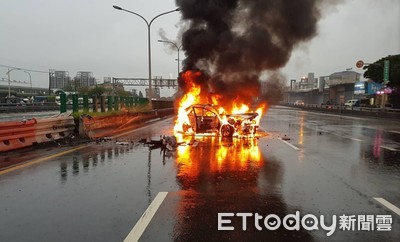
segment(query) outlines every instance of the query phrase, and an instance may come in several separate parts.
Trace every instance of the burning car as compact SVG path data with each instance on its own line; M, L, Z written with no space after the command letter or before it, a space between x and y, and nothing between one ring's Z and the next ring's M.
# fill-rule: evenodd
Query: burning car
M217 107L209 104L194 104L185 109L187 117L181 128L183 133L206 134L213 134L220 135L223 137L231 137L235 135L246 136L256 134L258 127L257 117L260 115L256 112L252 112L233 114L225 114L223 109Z

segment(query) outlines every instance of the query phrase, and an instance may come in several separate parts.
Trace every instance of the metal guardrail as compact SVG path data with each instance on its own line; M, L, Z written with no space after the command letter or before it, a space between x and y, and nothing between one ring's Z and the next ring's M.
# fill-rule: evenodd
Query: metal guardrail
M296 105L288 103L284 103L280 104L282 105L299 108L315 108L328 109L347 110L369 111L372 112L372 111L376 112L377 111L396 112L400 112L400 109L387 108L367 107L351 107L340 105L330 105L320 104L322 105L314 104Z
M146 105L148 102L148 98L132 97L128 96L124 97L120 96L101 96L99 97L95 96L91 98L88 95L78 96L78 94L72 94L71 99L72 97L72 112L75 113L83 110L80 108L82 107L84 112L89 112L89 110L95 112L118 111L124 109L129 109L135 107ZM67 111L69 100L68 102L66 94L60 94L60 113L63 113ZM89 99L91 99L91 103L90 104Z
M0 106L0 113L14 113L33 112L52 111L59 110L59 106L55 103L36 103L32 104L28 104L24 105L18 104L4 105L4 104Z
M280 103L284 106L298 108L304 110L317 111L329 113L345 114L349 115L358 116L366 116L384 118L400 119L400 109L386 108L362 107L349 107L337 105L321 105L315 104L297 105L286 103Z

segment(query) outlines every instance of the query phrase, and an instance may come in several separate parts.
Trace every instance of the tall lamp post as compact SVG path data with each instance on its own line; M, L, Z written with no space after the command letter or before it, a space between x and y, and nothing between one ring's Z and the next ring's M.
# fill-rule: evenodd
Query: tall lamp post
M149 21L141 15L139 14L126 9L124 9L118 6L114 5L113 6L114 10L115 9L124 11L135 15L143 19L147 26L148 34L148 71L149 87L149 91L148 95L149 103L151 106L152 94L152 86L151 81L152 83L151 63L151 25L155 19L164 15L175 12L180 10L179 8L166 12L162 13L157 15Z
M178 54L178 59L177 57L178 65L178 76L179 78L180 66L180 50L182 46L183 45L179 45L179 46L175 43L171 41L163 40L158 40L158 42L167 43L172 45L176 47Z
M26 71L23 71L28 74L30 79L30 94L32 94L32 81L30 72Z
M10 68L12 69L8 69L8 71L6 73L8 77L8 82L9 86L8 91L8 98L11 98L11 83L10 76L10 72L14 70L20 70L20 68Z

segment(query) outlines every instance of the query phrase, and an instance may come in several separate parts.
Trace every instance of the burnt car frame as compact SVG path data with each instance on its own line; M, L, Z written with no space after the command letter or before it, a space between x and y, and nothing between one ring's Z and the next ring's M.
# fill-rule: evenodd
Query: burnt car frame
M208 104L196 104L186 108L186 112L190 123L183 124L182 129L184 133L192 132L196 134L215 134L220 135L223 137L231 137L235 135L243 135L241 136L255 135L258 129L258 125L255 119L258 115L258 113L254 112L238 114L220 114L215 106Z

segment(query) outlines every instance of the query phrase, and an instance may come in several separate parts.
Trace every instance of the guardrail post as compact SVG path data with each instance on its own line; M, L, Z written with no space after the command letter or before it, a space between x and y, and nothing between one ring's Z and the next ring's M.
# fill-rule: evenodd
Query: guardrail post
M114 96L114 109L115 111L119 111L119 97L118 96Z
M77 94L72 94L72 105L73 113L77 113L79 111L78 96Z
M61 93L60 96L60 113L65 113L67 110L67 95L65 93Z
M93 96L93 112L96 112L94 113L98 112L98 97L97 96Z
M106 111L112 111L113 109L113 96L108 96L107 99L108 110Z
M129 97L125 97L125 106L128 110L129 108Z
M105 96L101 96L100 99L100 104L101 112L105 112L106 107L104 106L106 106L105 103Z
M119 100L119 110L123 109L124 105L123 101L124 103L124 100L122 96L120 96L118 100Z
M83 95L83 111L87 113L88 111L89 113L89 100L88 95Z
M124 107L124 97L120 96L119 99L119 110L123 109Z

